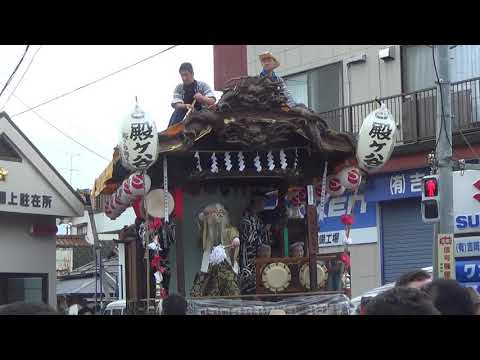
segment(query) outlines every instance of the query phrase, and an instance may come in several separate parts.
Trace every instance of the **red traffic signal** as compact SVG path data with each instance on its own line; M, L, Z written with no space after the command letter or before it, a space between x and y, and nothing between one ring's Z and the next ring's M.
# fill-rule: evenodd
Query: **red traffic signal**
M425 194L427 197L434 197L438 196L438 183L436 178L431 178L427 180L426 180L424 184L424 188Z

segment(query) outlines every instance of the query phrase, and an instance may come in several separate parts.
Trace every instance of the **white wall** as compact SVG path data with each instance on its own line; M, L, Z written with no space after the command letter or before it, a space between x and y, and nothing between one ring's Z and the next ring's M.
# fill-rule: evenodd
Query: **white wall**
M48 273L48 290L49 305L55 308L57 304L56 297L56 244L55 235L47 236L33 236L29 234L32 223L37 223L55 225L55 217L51 216L32 215L8 213L0 212L0 273Z
M275 72L282 76L298 73L318 67L337 62L343 62L344 73L343 77L344 89L344 105L348 104L348 81L346 65L349 58L356 55L367 54L367 61L362 64L352 64L350 68L351 74L351 92L352 96L351 103L361 102L373 99L381 95L382 97L401 94L401 78L400 45L395 45L395 59L388 62L378 59L378 51L389 45L247 45L248 74L252 76L260 74L261 66L257 54L270 50L277 58L281 65Z
M136 216L135 215L133 208L129 207L117 219L113 220L109 219L104 213L97 213L94 215L98 236L99 234L99 240L111 240L119 237L114 234L104 234L119 231L125 226L132 225L135 221ZM82 217L78 217L72 218L72 224L88 223L86 239L91 245L94 242L92 229L90 223L90 219L87 210Z
M121 269L121 277L122 282L119 281L120 286L122 287L119 291L119 299L126 299L126 286L125 265L126 261L125 254L125 244L121 243L118 244L119 260L119 264L121 267L119 270L119 275Z

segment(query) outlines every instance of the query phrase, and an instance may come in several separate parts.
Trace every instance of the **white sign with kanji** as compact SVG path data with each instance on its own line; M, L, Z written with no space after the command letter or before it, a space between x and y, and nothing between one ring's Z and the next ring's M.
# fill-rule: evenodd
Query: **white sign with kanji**
M154 164L158 157L158 136L155 123L137 104L135 109L125 120L122 125L121 139L119 144L122 161L122 165L129 170L145 170Z
M438 278L443 279L455 279L455 268L454 245L454 238L453 234L439 234L437 238L438 244L438 272L439 270Z
M370 113L364 120L360 129L357 147L357 159L361 168L368 172L371 172L380 168L388 161L395 145L395 139L396 125L392 115L383 103L380 108Z

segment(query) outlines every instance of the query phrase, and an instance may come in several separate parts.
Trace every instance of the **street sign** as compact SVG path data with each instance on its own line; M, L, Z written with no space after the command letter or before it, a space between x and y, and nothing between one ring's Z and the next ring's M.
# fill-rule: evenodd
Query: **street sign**
M454 238L453 234L439 234L437 238L438 252L438 279L455 279L455 271L454 246Z
M467 237L455 238L455 258L476 257L480 257L480 236L469 236Z
M464 283L475 283L480 282L480 259L475 259L471 260L456 260L456 278L459 282Z

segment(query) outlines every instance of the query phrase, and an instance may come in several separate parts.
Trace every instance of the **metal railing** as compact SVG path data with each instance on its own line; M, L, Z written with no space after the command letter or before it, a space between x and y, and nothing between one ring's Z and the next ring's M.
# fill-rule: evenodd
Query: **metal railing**
M397 143L409 144L435 139L436 129L436 106L437 92L436 87L411 92L377 99L386 105L394 117L399 130L397 134ZM459 128L463 131L476 131L480 129L480 77L451 83L453 126L454 133ZM349 133L356 137L361 126L363 119L372 111L379 107L376 99L338 108L319 114L334 129Z

